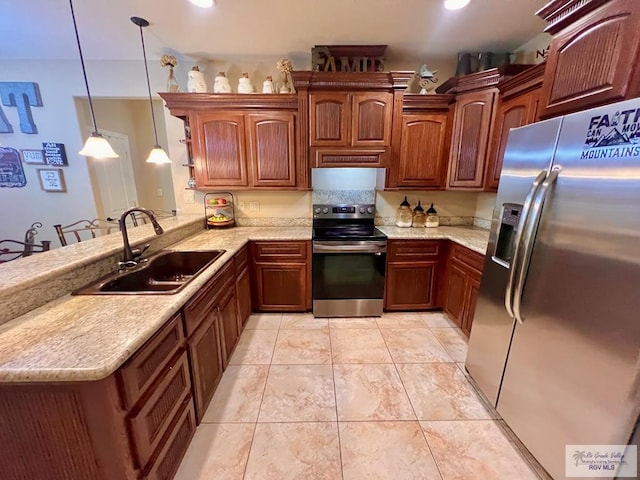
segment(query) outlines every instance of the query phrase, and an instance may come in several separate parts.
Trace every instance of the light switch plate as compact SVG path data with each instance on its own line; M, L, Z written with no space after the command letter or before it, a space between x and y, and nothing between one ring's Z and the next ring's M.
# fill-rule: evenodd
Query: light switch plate
M239 201L238 204L238 208L242 210L246 209L245 208L245 202L243 201Z
M253 202L249 202L249 211L259 211L260 209L260 203L257 201L251 201Z
M183 197L183 202L186 204L191 204L195 203L195 199L194 192L184 192Z

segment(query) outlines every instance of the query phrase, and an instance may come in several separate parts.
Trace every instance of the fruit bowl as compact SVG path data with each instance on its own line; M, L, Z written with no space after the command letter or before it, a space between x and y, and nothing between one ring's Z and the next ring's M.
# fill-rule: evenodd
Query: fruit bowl
M222 221L212 221L208 219L207 220L207 224L211 226L218 227L222 227L234 225L235 222L233 218L230 219Z

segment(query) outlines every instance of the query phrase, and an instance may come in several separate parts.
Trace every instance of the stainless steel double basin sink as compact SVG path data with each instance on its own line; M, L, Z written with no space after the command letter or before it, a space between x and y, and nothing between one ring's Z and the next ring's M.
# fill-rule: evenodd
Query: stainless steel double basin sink
M134 268L120 271L102 278L94 283L72 292L72 295L155 294L176 294L205 269L225 253L225 250L210 250L208 251L160 251L149 258L147 262L142 263Z

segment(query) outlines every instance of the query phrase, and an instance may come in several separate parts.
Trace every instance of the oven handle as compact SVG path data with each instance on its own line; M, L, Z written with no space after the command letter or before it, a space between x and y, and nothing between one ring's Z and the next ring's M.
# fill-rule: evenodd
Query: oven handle
M362 241L343 243L331 242L313 241L313 253L386 253L387 248L386 246L386 242L368 241Z

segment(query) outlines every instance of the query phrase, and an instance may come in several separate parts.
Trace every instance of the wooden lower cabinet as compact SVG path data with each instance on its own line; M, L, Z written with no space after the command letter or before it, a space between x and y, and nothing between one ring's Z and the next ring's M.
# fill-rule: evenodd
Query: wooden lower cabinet
M219 316L214 310L188 342L188 347L192 376L196 415L199 423L201 421L208 405L222 376L223 370L222 341L220 337Z
M253 242L253 251L252 260L254 285L253 292L254 304L257 311L292 312L303 312L311 309L311 241L283 241L281 242Z
M464 333L468 336L471 330L477 302L484 259L483 255L456 244L452 244L448 255L446 271L444 309Z
M388 311L402 311L436 309L440 307L439 285L441 277L440 273L446 249L445 242L429 240L391 240L388 244L388 250L384 308Z
M225 369L236 345L239 337L239 333L237 319L237 307L235 291L235 284L223 296L216 307L216 311L219 318L220 325L222 332L222 337L224 348L222 349L223 359L223 367Z
M243 328L252 312L251 285L250 274L249 268L246 265L236 277L235 285L237 306L238 324L238 332L241 333Z

